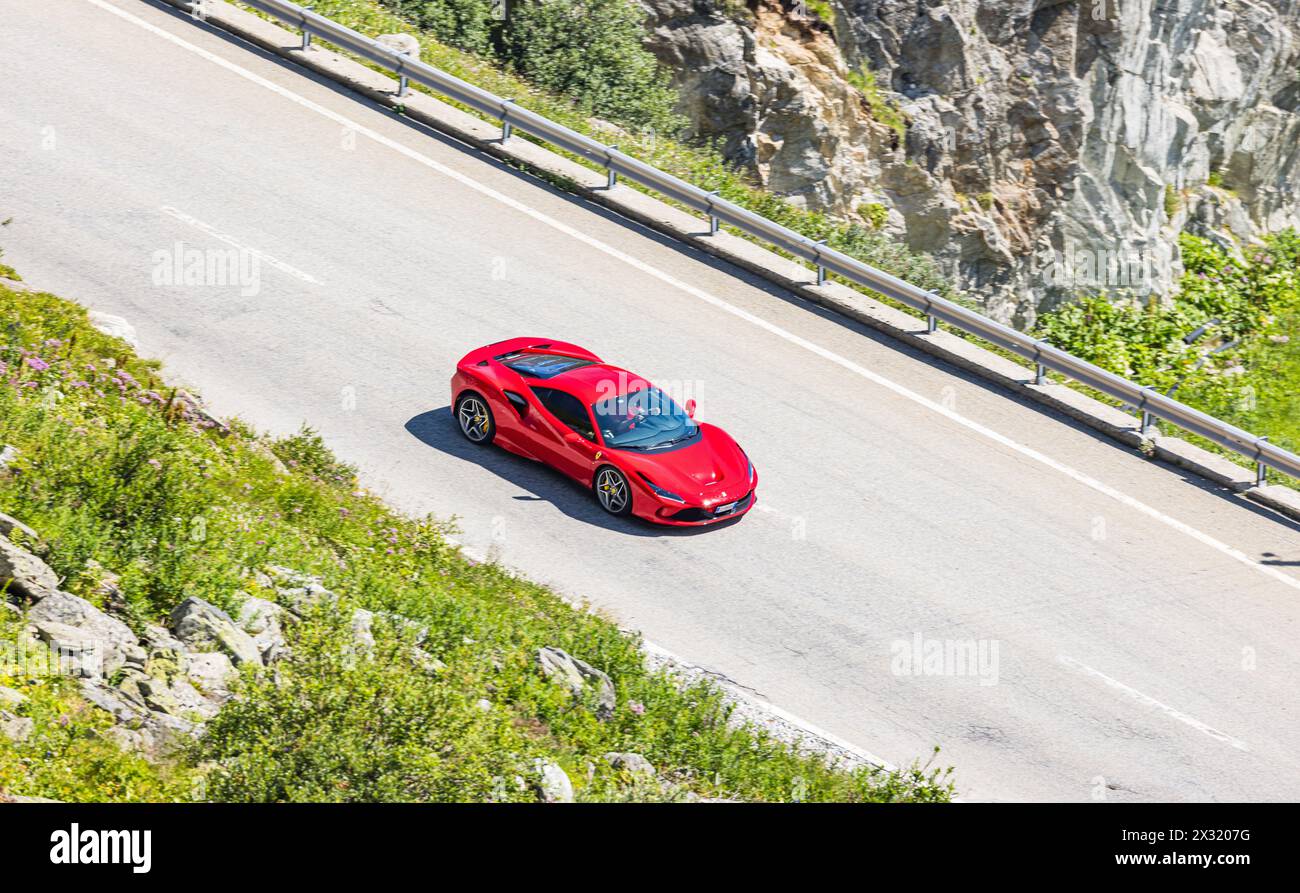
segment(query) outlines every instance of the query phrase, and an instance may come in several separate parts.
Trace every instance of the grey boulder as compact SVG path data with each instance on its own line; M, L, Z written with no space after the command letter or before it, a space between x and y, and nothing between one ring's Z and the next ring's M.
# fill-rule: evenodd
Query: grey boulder
M552 762L538 759L535 763L535 768L538 775L537 789L544 802L551 803L574 803L574 791L571 781L566 773L559 765Z
M239 626L252 637L265 662L269 662L285 653L287 645L283 632L283 621L287 614L284 608L267 600L250 596L241 604L239 616Z
M548 646L537 650L537 662L544 675L551 680L565 685L574 695L581 696L589 685L595 686L597 691L596 717L603 720L612 716L617 703L615 689L610 677L602 671L558 648Z
M49 620L43 620L33 624L38 638L49 646L57 662L58 672L76 677L95 679L101 678L105 672L103 643L86 632L68 625Z
M34 600L41 600L57 591L59 582L58 577L44 561L16 545L5 537L0 537L0 590L8 583L9 591Z
M32 542L36 542L40 540L39 534L32 528L15 518L0 511L0 534L7 537L15 530L19 531L22 535Z
M375 641L372 628L375 615L370 611L363 609L355 609L351 621L351 632L353 641L356 647L363 652L368 653L374 649Z
M85 679L81 680L81 695L83 699L113 716L116 721L123 722L134 720L143 714L144 705L130 701L122 692L96 680Z
M405 54L414 60L419 58L421 49L418 39L411 34L381 34L376 38L377 42L398 53Z
M84 599L64 592L56 591L39 602L28 614L29 621L39 627L43 623L50 622L75 629L98 644L105 673L111 673L123 666L131 656L139 656L136 636L125 623L107 614Z
M653 765L641 754L628 752L611 752L603 755L604 760L615 769L625 771L634 775L655 775L656 771Z
M199 598L190 597L175 608L170 615L171 632L184 644L195 649L218 649L229 655L236 665L248 663L259 666L263 664L261 652L252 638L233 621L224 611Z
M22 717L10 717L0 713L0 734L17 743L25 741L34 731L35 726L33 719Z
M94 328L102 333L121 340L133 348L139 349L139 343L136 331L130 322L123 317L98 311L89 311L87 315L90 323Z
M206 694L223 694L229 691L230 682L237 676L237 671L229 657L222 652L201 652L187 654L184 659L185 674L191 683Z

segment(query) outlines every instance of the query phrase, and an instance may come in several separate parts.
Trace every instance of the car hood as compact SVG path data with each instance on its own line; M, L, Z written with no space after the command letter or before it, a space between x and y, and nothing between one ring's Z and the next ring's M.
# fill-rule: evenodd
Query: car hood
M691 445L660 453L643 455L627 451L618 452L632 472L643 474L660 487L683 497L688 503L712 505L742 498L749 492L749 462L742 450L724 430L712 425L700 423L701 436Z

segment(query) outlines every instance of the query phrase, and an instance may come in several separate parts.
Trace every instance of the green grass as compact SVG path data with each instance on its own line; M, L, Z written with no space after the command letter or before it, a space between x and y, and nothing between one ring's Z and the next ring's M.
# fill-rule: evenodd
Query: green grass
M730 709L712 685L679 686L644 667L638 641L601 616L573 608L552 592L495 566L468 561L444 538L448 528L436 519L402 517L356 485L352 468L338 462L311 432L270 442L235 421L227 434L187 416L152 364L88 326L83 308L54 296L0 290L0 441L21 451L13 469L0 476L0 508L34 526L48 543L46 558L76 594L96 598L81 572L91 559L120 574L129 620L138 628L192 595L233 610L245 592L275 598L259 586L253 570L274 563L319 576L343 603L290 629L295 656L271 674L245 676L241 699L224 708L177 774L211 761L224 767L205 778L208 796L228 800L513 799L533 797L512 783L540 758L561 763L585 799L660 799L693 794L754 800L945 800L950 790L947 774L919 767L900 773L838 771L757 731L730 723ZM3 786L14 793L82 799L169 799L171 769L157 768L141 782L139 763L123 758L61 788L40 772L3 771ZM615 681L619 707L606 722L534 669L536 649L557 646L607 672ZM418 672L409 661L409 631L379 622L374 660L356 660L346 646L342 625L353 606L402 615L429 629L421 647L445 663L444 672ZM677 785L669 791L649 790L614 772L600 756L609 751L639 751ZM24 755L0 740L0 767L21 764ZM75 775L79 758L74 747L60 764Z
M830 3L825 0L804 0L805 6L819 19L828 25L834 26L835 22L835 13Z
M860 70L848 72L847 80L864 96L873 119L893 129L897 135L900 143L906 138L907 119L903 113L885 94L878 84L876 73L864 65Z
M1171 184L1166 184L1164 191L1163 205L1167 217L1172 219L1182 207L1182 197L1178 190Z
M874 229L879 229L883 227L888 219L888 209L882 203L868 203L859 207L859 213L870 225Z

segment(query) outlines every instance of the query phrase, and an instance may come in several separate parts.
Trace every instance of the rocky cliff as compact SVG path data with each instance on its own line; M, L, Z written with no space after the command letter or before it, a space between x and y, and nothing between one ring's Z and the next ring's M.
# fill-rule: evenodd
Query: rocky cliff
M1082 291L1168 294L1180 271L1175 237L1184 227L1231 243L1300 223L1300 6L1289 0L957 0L946 3L893 0L640 0L648 10L646 46L673 72L696 137L718 140L729 157L773 190L806 207L874 220L937 259L960 286L999 317L1027 326L1039 309Z

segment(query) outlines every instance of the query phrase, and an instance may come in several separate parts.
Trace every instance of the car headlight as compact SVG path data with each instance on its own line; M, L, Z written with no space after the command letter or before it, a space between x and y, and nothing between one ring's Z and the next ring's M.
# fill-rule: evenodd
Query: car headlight
M676 494L659 487L643 474L639 475L649 488L657 495L664 499L681 503L685 502L684 498Z
M751 460L750 461L747 456L748 468L748 480L751 485L755 482L756 476L756 470Z

